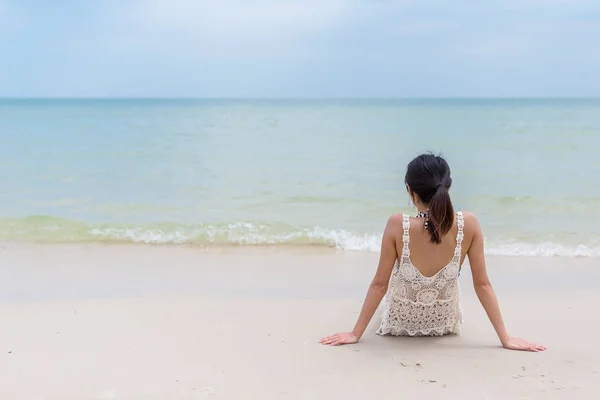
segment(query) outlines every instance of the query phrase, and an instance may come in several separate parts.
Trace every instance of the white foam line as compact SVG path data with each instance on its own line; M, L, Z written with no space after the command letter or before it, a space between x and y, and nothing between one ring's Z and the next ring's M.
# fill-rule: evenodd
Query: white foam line
M169 230L158 228L116 228L90 229L90 235L115 240L123 240L137 243L156 244L182 244L191 243L251 245L259 245L266 244L271 245L295 243L300 244L319 244L332 246L342 250L364 252L379 252L381 244L381 234L358 234L345 230L337 230L318 227L307 229L298 228L287 232L274 232L265 225L255 225L250 223L241 222L220 226L209 225ZM553 256L572 257L600 257L600 247L593 247L582 245L569 246L548 242L536 244L532 243L495 243L488 240L486 244L486 255L549 257Z

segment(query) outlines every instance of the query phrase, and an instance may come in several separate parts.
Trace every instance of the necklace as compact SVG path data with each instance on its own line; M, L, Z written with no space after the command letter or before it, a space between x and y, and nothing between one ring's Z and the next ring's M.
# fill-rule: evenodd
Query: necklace
M428 229L429 210L426 210L426 212L418 211L416 217L419 218L425 218L424 224L424 228L427 229Z

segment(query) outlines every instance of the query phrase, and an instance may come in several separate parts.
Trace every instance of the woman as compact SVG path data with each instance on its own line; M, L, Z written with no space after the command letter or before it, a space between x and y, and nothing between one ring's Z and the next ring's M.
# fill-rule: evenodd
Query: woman
M468 255L476 293L490 320L504 348L536 352L545 350L545 346L509 336L506 331L496 297L487 275L484 254L484 237L475 216L467 212L454 212L449 192L452 182L449 166L442 157L427 154L419 156L409 163L405 178L405 184L411 199L419 212L415 218L404 215L395 215L389 218L383 235L379 265L375 276L370 286L358 320L352 332L340 333L320 339L322 344L334 346L357 343L360 339L383 298L386 297L381 324L376 334L403 336L439 336L458 333L462 319L459 297L458 279L464 258Z

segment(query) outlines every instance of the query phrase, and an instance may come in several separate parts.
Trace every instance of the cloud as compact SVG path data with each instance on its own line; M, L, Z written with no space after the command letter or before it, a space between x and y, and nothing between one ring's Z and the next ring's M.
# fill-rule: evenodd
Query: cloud
M501 6L507 9L518 9L518 10L535 8L545 10L558 10L563 12L566 10L574 10L583 11L591 9L598 9L598 2L595 0L503 0L499 2Z
M234 60L245 63L268 58L276 62L285 57L292 57L298 60L328 57L332 55L378 48L367 42L395 40L400 43L413 37L447 32L458 27L458 23L443 16L444 10L452 10L442 2L426 7L412 1L308 0L253 0L228 0L210 1L174 0L170 2L162 0L138 0L130 3L119 12L115 35L120 43L129 43L136 48L169 48L169 52L193 53L205 59L217 57L226 62Z
M600 33L600 4L587 0L496 0L492 2L466 2L387 0L108 0L101 2L72 2L32 3L0 0L0 37L12 39L1 41L2 59L11 60L0 67L0 95L19 93L50 95L115 96L175 96L276 97L490 95L600 94L600 48L596 43Z
M251 45L260 46L258 53L265 47L280 45L284 42L314 35L334 29L343 19L346 11L351 2L347 0L299 0L286 1L258 0L254 1L234 0L205 1L179 0L166 1L160 0L139 0L129 4L125 9L120 19L123 26L135 26L140 35L148 35L155 40L176 40L185 44L192 42L196 46L207 46L202 50L215 52L216 47L240 46L242 50Z
M132 9L134 18L139 20L154 28L158 27L194 29L201 31L237 31L249 29L260 29L266 27L286 30L310 26L329 26L337 20L345 8L351 3L346 0L322 0L284 1L262 0L255 1L239 0L204 1L182 0L173 0L168 2L161 0L142 0L134 3Z

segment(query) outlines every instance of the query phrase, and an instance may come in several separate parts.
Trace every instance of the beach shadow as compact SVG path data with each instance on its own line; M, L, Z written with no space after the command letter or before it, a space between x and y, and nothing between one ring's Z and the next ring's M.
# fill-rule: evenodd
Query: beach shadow
M502 346L494 344L474 343L465 341L461 336L454 335L450 336L432 337L423 336L419 337L412 337L387 335L374 337L369 342L370 346L396 350L401 349L426 349L430 350L435 349L456 349L483 350L502 349Z

